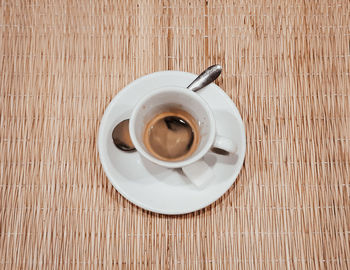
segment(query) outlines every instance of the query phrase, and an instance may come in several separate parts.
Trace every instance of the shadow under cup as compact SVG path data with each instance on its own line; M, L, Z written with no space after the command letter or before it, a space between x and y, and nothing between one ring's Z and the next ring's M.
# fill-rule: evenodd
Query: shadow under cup
M138 102L131 115L129 128L131 138L138 152L149 160L159 165L171 168L179 168L190 164L198 160L208 152L214 140L215 134L215 124L213 116L208 104L196 93L191 91L186 88L172 87L167 87L161 89L155 90ZM166 161L158 159L151 154L143 143L144 134L147 123L157 115L175 108L188 112L194 118L197 123L199 131L199 142L196 150L188 157L180 161Z

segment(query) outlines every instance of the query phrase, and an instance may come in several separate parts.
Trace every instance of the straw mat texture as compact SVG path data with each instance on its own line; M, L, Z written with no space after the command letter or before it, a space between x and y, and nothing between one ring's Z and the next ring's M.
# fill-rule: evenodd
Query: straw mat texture
M62 269L81 268L160 269L350 269L350 1L178 1L142 0L136 1L17 1L0 1L0 269ZM238 106L246 126L247 140L247 153L244 166L235 184L222 198L206 209L187 215L171 217L149 213L129 203L109 183L100 164L96 147L97 132L104 110L113 97L126 85L142 75L161 70L179 70L197 73L213 63L223 64L224 72L217 82Z

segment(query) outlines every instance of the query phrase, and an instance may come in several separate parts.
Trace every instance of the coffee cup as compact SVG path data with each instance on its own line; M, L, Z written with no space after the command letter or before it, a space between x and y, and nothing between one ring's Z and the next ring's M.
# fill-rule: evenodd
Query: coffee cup
M213 170L203 161L203 157L212 149L221 150L216 152L234 153L236 149L235 143L223 134L218 134L214 117L211 109L208 104L199 94L182 87L174 86L170 86L154 90L140 100L133 109L130 119L129 130L131 139L137 151L147 160L163 167L170 168L181 168L184 173L192 183L199 187L203 186L214 178Z

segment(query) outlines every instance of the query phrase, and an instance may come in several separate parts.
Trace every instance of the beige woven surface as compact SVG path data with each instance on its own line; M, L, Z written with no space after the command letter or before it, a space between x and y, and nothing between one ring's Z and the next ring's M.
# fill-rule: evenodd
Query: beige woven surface
M244 268L251 269L350 268L350 5L348 1L136 1L75 1L0 1L0 265L1 269L66 269L70 268L175 269L221 269ZM189 215L171 217L152 214L129 203L108 182L98 158L96 143L99 122L107 105L120 89L138 77L155 71L173 69L198 73L212 63L221 63L225 69L217 83L222 87L238 106L246 126L247 138L247 153L244 167L233 187L220 199L208 208Z

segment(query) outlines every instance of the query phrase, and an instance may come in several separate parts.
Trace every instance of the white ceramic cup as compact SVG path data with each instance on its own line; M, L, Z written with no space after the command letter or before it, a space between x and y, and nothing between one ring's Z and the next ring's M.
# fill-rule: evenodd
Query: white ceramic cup
M161 166L169 168L181 168L190 181L197 186L201 187L215 177L212 169L203 161L202 157L213 148L220 149L229 153L234 153L236 149L235 143L229 138L225 137L221 134L217 134L215 120L212 112L207 102L196 93L185 88L174 86L170 86L152 91L138 102L133 110L130 118L129 129L131 139L136 149L143 157L152 162ZM146 125L154 116L167 110L170 107L176 107L190 113L197 122L199 128L200 140L196 149L192 155L181 161L167 161L161 160L155 157L148 151L143 142L143 139Z

